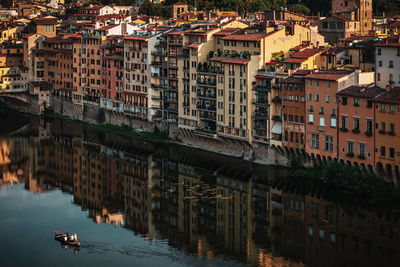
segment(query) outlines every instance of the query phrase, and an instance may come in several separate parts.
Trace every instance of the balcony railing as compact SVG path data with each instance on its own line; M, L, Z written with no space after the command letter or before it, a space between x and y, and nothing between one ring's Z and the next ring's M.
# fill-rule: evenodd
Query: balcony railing
M273 115L275 116L272 116L272 120L277 121L282 121L281 116L277 115Z
M267 119L268 119L269 116L268 113L264 112L259 112L255 111L257 112L253 112L253 116L258 118Z
M215 94L210 93L206 93L198 92L197 95L198 97L207 98L216 99L216 94L214 93Z
M203 79L198 79L197 82L197 84L204 85L212 86L216 86L216 81Z
M216 111L216 106L210 106L197 104L197 109L204 110L212 111Z
M207 68L201 67L203 68L198 67L197 70L198 73L211 74L224 74L224 69L219 67L211 67Z
M257 105L262 105L267 106L269 105L268 100L269 99L264 99L254 98L253 103Z

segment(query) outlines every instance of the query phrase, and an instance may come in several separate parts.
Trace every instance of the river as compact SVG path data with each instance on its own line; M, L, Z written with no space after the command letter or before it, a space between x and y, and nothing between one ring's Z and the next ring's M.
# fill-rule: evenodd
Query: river
M328 201L317 187L294 182L287 178L287 170L279 167L263 166L241 160L172 145L160 145L133 140L93 130L81 123L56 119L48 121L0 108L0 237L0 266L92 266L206 266L400 266L400 227L398 210L387 212L374 211L356 203ZM54 230L76 232L81 242L80 250L62 246L54 237Z

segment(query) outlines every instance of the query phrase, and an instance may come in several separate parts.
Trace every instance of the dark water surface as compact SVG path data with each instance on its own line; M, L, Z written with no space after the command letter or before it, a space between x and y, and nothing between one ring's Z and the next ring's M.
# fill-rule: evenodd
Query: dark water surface
M131 140L91 130L79 123L58 120L46 121L0 109L0 266L217 266L400 266L400 227L398 210L373 211L359 203L339 203L327 200L319 189L311 185L295 184L286 178L286 169L256 165L240 160L175 146L163 146ZM54 239L53 230L77 232L83 247L78 251L63 247Z

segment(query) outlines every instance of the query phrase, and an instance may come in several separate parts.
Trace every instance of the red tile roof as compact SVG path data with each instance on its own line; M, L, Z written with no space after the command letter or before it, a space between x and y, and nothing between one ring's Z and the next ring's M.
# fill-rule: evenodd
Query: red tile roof
M187 46L190 48L196 48L201 44L197 43L193 43Z
M231 64L242 64L244 65L251 61L248 59L229 58L222 57L214 57L209 59L211 61L212 61L224 63Z
M400 87L396 87L394 88L389 90L384 93L375 100L378 102L380 102L392 104L400 104Z
M54 19L52 18L40 18L38 19L34 19L33 22L38 25L55 25L59 23Z
M148 39L149 37L133 36L127 36L122 39L127 40L133 40L144 41Z
M324 71L320 70L321 71L317 71L306 76L306 78L313 79L326 80L330 80L335 81L348 75L351 73L352 73L352 71L340 70L328 70Z
M283 63L296 64L300 64L306 61L308 59L306 58L289 58L285 60L284 59Z
M266 33L260 33L234 34L223 37L222 40L228 40L247 41L259 41L279 31L272 31L274 32Z
M337 93L337 95L346 96L358 97L363 98L373 98L377 97L381 95L385 92L385 89L369 85L365 86L351 86L342 90Z
M97 31L104 31L109 30L118 26L120 25L118 24L113 24L105 26L104 26L100 28L97 29Z
M235 28L226 28L224 29L223 29L220 31L213 34L213 36L224 36L229 35L241 29Z

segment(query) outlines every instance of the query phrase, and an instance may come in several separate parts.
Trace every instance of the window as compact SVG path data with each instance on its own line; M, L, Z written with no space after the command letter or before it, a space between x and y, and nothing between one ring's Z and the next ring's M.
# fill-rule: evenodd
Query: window
M319 122L319 126L325 126L325 122L324 117L320 117Z
M319 80L317 80L316 83L316 87L319 87Z
M393 123L390 123L390 133L394 133L395 129L395 127Z
M309 80L309 86L312 86L312 80Z
M311 147L314 148L319 148L319 134L315 133L312 133L311 138Z
M358 118L354 118L354 128L352 129L357 130L361 129L360 128L360 119Z
M382 61L379 61L378 63L379 67L382 67Z
M385 132L385 122L381 122L381 131L384 132Z
M386 109L386 104L382 103L381 106L381 111L385 111Z
M380 155L381 157L385 157L385 153L386 155L385 150L385 146L381 146L380 151Z
M326 88L328 88L329 90L330 86L330 81L327 81L326 84Z
M393 60L389 60L389 68L393 68L394 67Z
M331 118L331 125L330 126L334 128L336 128L336 118Z
M354 154L354 142L350 141L348 141L348 151L349 155L350 153Z
M395 111L395 106L394 105L390 105L390 112L394 113Z
M326 97L326 103L330 103L330 96L328 94Z
M314 115L313 114L309 114L309 123L312 124L313 122Z
M360 143L359 146L359 155L365 157L366 153L366 145L364 143Z
M366 125L367 125L366 129L367 127L367 132L372 134L372 129L373 125L372 120L366 120Z
M344 129L347 129L347 116L342 116L342 126L340 126Z
M319 100L319 94L315 94L315 101L318 102Z
M378 48L377 51L377 55L381 55L382 53L381 48Z
M329 151L332 152L333 150L333 137L331 136L325 136L325 151Z
M372 108L373 106L373 102L371 100L367 100L367 108Z
M395 149L393 148L389 148L389 157L392 159L396 158L395 157Z
M354 98L354 106L360 106L360 98Z
M342 105L347 105L347 97L342 97Z
M325 233L323 229L320 229L319 231L319 235L320 239L324 239L324 233Z
M379 73L377 73L377 80L380 81L381 81L381 74Z

